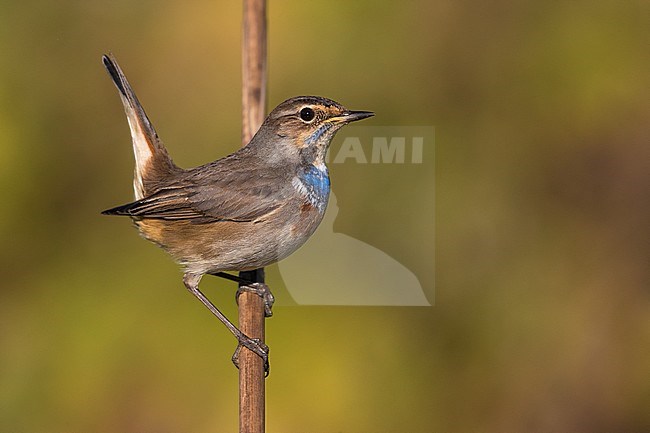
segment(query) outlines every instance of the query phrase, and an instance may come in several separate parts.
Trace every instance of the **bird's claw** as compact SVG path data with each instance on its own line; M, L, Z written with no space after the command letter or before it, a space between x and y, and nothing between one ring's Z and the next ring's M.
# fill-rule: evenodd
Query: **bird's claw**
M249 292L254 293L261 297L264 301L265 313L265 317L271 317L273 313L272 308L275 300L273 295L267 285L263 283L254 282L246 285L240 285L236 293L236 297L237 303L240 295L244 292Z
M239 356L243 346L245 347L263 359L264 365L265 377L269 375L270 369L269 358L269 347L260 340L260 339L243 336L239 341L239 343L232 357L232 361L235 366L239 369Z

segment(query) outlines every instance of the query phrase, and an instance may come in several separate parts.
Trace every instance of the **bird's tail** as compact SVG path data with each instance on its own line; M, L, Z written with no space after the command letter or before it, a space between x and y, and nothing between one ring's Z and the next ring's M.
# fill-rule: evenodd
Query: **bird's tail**
M134 186L135 195L138 200L149 194L148 184L160 184L164 177L179 169L172 161L125 76L113 55L109 54L102 57L104 65L120 93L131 132L135 161Z

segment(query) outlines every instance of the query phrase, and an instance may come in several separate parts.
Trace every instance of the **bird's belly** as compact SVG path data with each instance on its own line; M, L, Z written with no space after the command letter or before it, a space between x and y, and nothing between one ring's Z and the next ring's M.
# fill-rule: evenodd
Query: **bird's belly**
M321 222L324 213L309 203L288 203L262 219L251 222L240 222L224 221L200 224L196 224L186 221L168 221L157 219L143 219L135 223L144 237L165 249L174 259L188 270L197 273L212 273L222 271L234 271L254 269L270 265L286 257L302 246L313 233Z

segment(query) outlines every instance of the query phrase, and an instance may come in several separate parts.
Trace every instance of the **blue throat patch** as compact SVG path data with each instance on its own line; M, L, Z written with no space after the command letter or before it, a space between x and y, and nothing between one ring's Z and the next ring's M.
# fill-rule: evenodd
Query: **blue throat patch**
M305 189L304 193L311 204L322 212L325 208L329 197L330 185L329 175L326 167L323 165L323 170L317 169L314 165L310 164L299 170L298 177Z

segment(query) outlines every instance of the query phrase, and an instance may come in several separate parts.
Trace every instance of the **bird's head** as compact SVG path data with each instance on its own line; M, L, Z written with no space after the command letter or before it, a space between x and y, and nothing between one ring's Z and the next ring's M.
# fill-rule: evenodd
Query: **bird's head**
M343 126L351 122L373 116L374 112L364 111L351 111L332 100L315 96L299 96L287 100L277 106L269 115L261 126L266 140L270 139L281 144L287 151L299 154L302 161L318 165L324 162L325 154L335 133Z

